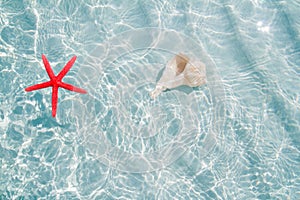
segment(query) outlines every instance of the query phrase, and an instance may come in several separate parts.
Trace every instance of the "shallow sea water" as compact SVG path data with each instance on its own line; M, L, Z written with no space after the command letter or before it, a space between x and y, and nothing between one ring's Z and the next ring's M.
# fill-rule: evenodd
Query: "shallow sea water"
M241 2L236 0L142 1L20 1L0 1L0 199L300 199L300 89L300 41L299 34L300 28L299 1L274 1L254 0ZM150 99L149 93L154 87L167 62L180 51L205 63L207 68L207 84L197 88L182 87L164 92L155 100ZM89 94L83 95L60 89L57 117L51 118L51 88L26 93L23 89L27 86L48 80L40 55L46 54L55 73L59 72L68 60L75 54L79 58L63 81L86 89Z

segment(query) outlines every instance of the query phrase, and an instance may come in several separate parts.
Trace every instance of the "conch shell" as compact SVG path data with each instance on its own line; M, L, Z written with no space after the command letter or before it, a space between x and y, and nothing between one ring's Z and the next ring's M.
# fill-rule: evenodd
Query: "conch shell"
M183 85L194 87L200 86L206 83L206 68L204 64L202 62L194 60L190 61L190 58L185 55L181 53L180 53L168 62L166 67L162 75L162 76L158 82L155 89L151 92L150 93L151 98L156 98L159 94L167 89L171 89Z

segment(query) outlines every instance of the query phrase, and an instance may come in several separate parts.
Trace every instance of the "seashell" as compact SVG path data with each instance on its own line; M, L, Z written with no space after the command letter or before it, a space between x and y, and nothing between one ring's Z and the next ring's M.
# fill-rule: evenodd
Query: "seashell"
M156 87L150 94L151 98L156 98L159 94L167 89L172 89L184 85L192 87L202 86L200 85L206 84L206 69L205 65L201 62L196 60L192 60L184 54L180 53L173 58L168 62L160 79L157 83Z

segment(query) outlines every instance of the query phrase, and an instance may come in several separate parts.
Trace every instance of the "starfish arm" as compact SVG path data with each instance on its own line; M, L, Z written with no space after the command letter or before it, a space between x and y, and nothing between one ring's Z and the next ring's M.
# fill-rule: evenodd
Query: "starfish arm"
M71 68L75 62L77 57L75 56L74 55L70 61L69 61L58 75L57 78L58 80L62 80L62 79L68 72Z
M25 91L29 92L32 91L45 88L50 87L52 85L51 81L47 81L49 82L46 82L30 86L26 88L25 87Z
M55 78L55 75L47 59L45 55L43 53L42 58L43 62L46 69L48 75L51 80Z
M56 115L57 108L58 98L58 88L59 87L55 86L53 87L52 88L52 116L55 117Z
M87 92L87 91L78 87L73 86L73 85L62 82L58 85L61 87L68 90L84 94L88 93Z

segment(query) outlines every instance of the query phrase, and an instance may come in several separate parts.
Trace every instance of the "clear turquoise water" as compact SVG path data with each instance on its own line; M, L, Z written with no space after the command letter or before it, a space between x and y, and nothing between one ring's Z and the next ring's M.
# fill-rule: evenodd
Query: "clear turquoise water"
M87 1L10 1L0 0L0 195L0 199L300 199L300 99L299 67L300 63L300 27L300 1L236 1L207 0L199 1ZM184 87L163 93L156 101L149 98L148 93L154 88L157 77L168 60L180 50L203 61L207 67L208 85L193 89ZM78 55L78 60L63 81L88 89L89 95L81 95L60 89L57 118L51 118L51 89L46 89L26 94L23 88L48 79L41 61L41 53L47 56L55 72L59 72L72 55Z

